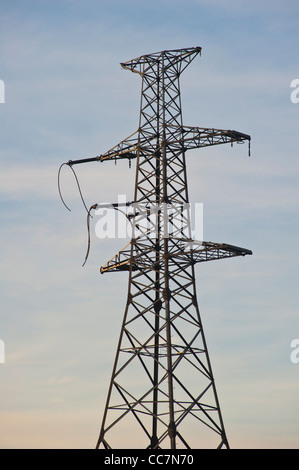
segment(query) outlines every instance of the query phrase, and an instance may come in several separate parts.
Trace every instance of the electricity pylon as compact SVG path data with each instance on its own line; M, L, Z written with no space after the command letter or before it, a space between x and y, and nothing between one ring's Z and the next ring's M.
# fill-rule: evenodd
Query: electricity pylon
M200 46L149 54L121 64L123 68L139 74L142 79L140 118L138 130L133 134L102 155L86 159L66 162L71 165L87 162L137 158L134 200L130 203L134 211L128 216L132 225L132 237L130 243L101 268L101 272L128 271L129 277L127 301L99 437L96 448L121 448L125 439L130 448L170 448L229 447L220 408L197 300L194 269L195 263L253 254L250 250L222 243L196 241L191 238L189 205L185 155L187 150L227 143L250 141L250 136L236 131L184 126L182 122L180 85L180 75L201 51Z

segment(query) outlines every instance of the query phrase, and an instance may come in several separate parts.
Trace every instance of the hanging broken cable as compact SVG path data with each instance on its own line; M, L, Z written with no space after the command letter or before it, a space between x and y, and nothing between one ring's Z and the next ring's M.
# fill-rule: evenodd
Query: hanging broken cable
M88 237L88 241L87 250L84 262L83 261L82 268L85 265L89 255L90 247L90 218L92 218L91 214L90 213L92 209L97 209L98 205L97 204L93 204L87 212L87 225Z
M72 210L67 206L62 196L60 185L60 176L61 170L64 165L67 165L72 171L74 175L77 185L82 202L88 214L88 212L89 212L85 203L82 193L78 178L74 170L69 162L65 163L63 163L60 167L58 173L58 189L61 200L65 207L70 211Z
M94 209L94 210L99 209L113 209L118 211L125 215L128 219L131 225L132 225L132 223L130 219L125 212L119 209L119 207L127 207L133 204L131 203L133 202L129 202L125 203L121 203L103 204L102 205L96 204L92 205L88 211L87 212L87 230L88 236L87 251L85 257L85 259L82 265L83 268L85 265L89 255L90 249L90 218L92 218L91 214L91 210Z

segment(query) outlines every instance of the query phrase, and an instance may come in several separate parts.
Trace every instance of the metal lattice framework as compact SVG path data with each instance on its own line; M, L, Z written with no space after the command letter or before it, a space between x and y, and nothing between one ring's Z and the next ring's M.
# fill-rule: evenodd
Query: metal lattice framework
M184 126L182 122L180 85L180 75L201 51L200 47L151 53L120 65L142 77L141 103L139 128L136 132L102 155L82 160L68 161L69 166L87 162L137 158L135 192L132 206L134 210L130 218L132 225L132 238L129 244L102 267L100 272L128 271L129 278L127 302L101 427L97 448L122 447L124 436L131 435L131 448L224 447L229 446L225 431L197 301L194 268L195 263L251 254L249 250L222 243L200 242L192 240L190 228L190 219L185 156L186 150L222 144L248 141L250 146L250 136L236 131Z

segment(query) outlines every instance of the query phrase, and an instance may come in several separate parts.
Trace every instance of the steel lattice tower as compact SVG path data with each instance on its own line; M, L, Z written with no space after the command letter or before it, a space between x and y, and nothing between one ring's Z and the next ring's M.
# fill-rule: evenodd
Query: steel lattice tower
M184 126L182 122L180 85L180 75L201 51L200 46L185 49L164 51L143 56L120 65L142 77L141 103L139 127L136 132L103 155L82 160L74 160L66 163L71 166L78 163L123 159L137 159L134 201L130 204L134 210L130 217L132 225L132 238L128 246L101 268L101 272L128 271L129 277L127 301L118 346L97 446L105 448L122 447L122 436L132 434L131 448L170 448L229 447L225 431L197 301L194 268L195 263L253 254L249 250L222 243L198 242L191 239L189 204L185 156L186 150L227 143L250 141L250 136L236 131Z

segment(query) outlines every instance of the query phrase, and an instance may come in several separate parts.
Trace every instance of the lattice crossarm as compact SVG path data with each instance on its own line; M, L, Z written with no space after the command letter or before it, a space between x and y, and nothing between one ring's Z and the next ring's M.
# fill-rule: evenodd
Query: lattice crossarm
M235 130L230 130L184 126L169 126L173 131L170 138L168 138L167 143L168 146L177 146L186 150L221 144L232 143L243 143L248 140L250 153L250 148L251 136Z

